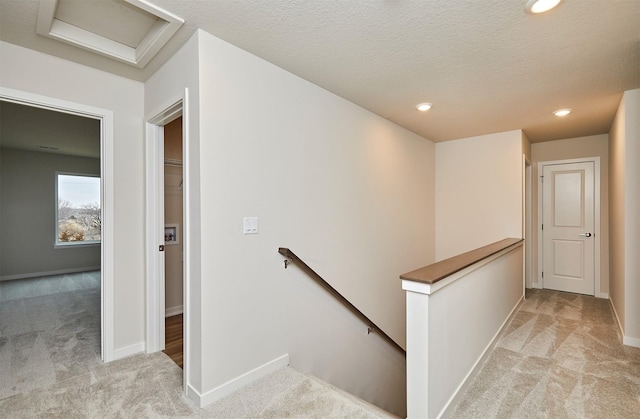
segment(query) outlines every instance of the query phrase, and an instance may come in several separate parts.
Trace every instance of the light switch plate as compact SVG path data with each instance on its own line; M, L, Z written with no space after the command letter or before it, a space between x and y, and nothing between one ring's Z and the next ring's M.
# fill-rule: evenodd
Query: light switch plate
M245 235L252 234L258 234L258 217L244 217L243 220L243 231Z

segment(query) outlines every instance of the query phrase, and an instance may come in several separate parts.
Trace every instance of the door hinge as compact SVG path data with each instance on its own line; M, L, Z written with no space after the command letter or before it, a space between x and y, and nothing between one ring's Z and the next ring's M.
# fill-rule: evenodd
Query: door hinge
M542 278L544 278L544 272L542 272Z
M543 230L544 230L544 226L542 223L541 228Z
M544 176L543 175L539 176L540 178L540 182L542 182L543 184Z

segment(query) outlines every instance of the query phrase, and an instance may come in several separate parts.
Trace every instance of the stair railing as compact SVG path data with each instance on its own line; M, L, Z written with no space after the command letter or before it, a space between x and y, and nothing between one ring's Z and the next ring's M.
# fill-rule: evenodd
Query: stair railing
M285 269L289 263L294 263L312 278L315 282L321 286L368 326L367 331L368 334L373 332L379 335L396 349L406 356L406 351L388 335L383 331L370 319L343 296L303 261L289 249L280 247L278 252L286 258L285 263Z

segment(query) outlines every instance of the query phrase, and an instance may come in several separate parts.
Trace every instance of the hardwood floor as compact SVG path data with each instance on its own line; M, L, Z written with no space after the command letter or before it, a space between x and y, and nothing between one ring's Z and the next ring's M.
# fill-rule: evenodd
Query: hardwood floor
M163 352L169 356L180 368L183 368L183 314L178 315L165 318L165 349Z

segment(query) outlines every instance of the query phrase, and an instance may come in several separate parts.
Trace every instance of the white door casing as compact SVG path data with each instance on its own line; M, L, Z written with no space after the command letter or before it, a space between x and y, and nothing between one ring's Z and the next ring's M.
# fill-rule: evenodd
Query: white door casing
M523 154L524 167L523 186L524 193L523 202L523 208L524 214L523 221L523 236L525 240L524 256L525 260L523 266L524 268L525 288L532 288L533 280L533 267L532 263L533 259L532 244L532 240L533 236L532 231L533 230L532 215L533 210L532 205L532 165Z
M157 250L164 242L164 125L181 116L183 117L183 183L184 196L183 227L183 253L184 257L183 268L183 309L183 354L184 358L183 383L185 395L188 387L190 360L189 356L190 336L188 331L189 319L190 256L190 248L187 238L191 223L189 215L190 189L190 175L184 169L190 156L189 145L189 129L188 89L185 88L183 94L177 97L158 110L151 113L146 119L146 137L145 141L146 155L145 163L146 167L146 255L147 297L146 352L151 353L161 351L164 347L165 303L164 276L165 262L164 253Z
M541 232L542 252L540 252L542 259L541 279L543 288L546 288L595 296L600 287L596 280L597 273L596 260L599 255L599 225L597 216L599 205L599 171L595 160L589 161L541 162L542 215Z
M8 88L0 87L0 99L11 102L100 120L100 128L101 142L100 146L101 206L101 218L102 222L101 239L101 358L105 363L115 360L117 356L115 345L115 243L115 203L114 127L113 111L84 104Z

